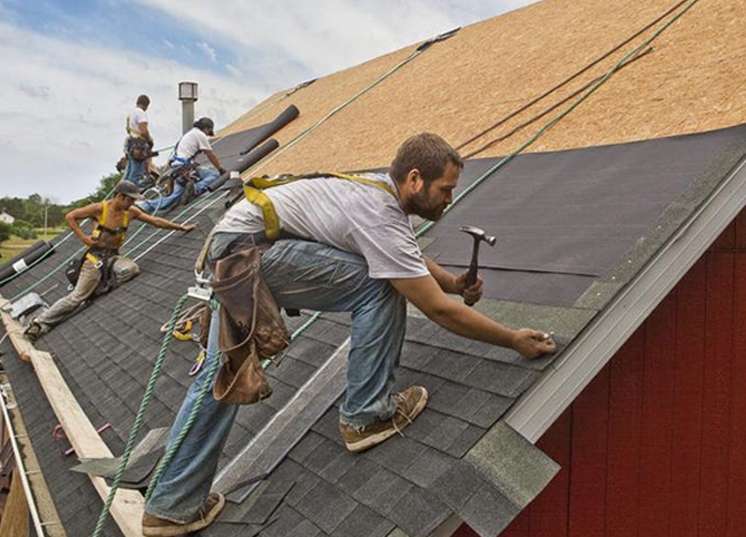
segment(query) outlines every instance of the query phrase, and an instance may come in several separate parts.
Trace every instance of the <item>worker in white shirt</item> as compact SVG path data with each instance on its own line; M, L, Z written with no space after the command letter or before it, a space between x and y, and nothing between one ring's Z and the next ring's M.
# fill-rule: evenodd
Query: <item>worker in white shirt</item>
M212 148L208 136L214 136L214 123L212 119L203 116L193 124L193 128L183 135L175 147L169 162L172 175L176 178L172 191L169 195L154 198L139 203L139 207L143 210L150 213L167 210L179 202L185 193L185 189L193 189L193 192L188 192L188 197L201 195L226 171ZM194 160L200 153L204 154L211 165L195 165ZM178 172L182 171L195 173L197 180L192 182Z

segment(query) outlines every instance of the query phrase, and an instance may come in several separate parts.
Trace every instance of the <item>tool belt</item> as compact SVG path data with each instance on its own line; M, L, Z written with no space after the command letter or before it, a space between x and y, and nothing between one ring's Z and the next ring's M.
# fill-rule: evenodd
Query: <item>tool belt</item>
M222 258L215 263L212 288L221 305L220 318L219 347L226 358L216 377L212 392L216 400L232 404L251 404L270 396L272 391L261 365L261 360L273 357L289 345L290 337L278 307L261 274L261 256L270 244L251 246Z
M152 153L153 142L144 138L131 136L126 139L126 152L128 157L136 161L143 161L155 155Z
M162 195L171 195L176 184L180 184L184 186L191 182L195 182L194 174L192 172L199 166L195 163L187 163L187 164L175 167L170 167L167 172L162 175L158 182L158 187Z
M89 249L79 258L74 259L69 262L65 271L65 276L73 287L77 284L83 263L87 261L91 262L101 274L101 277L94 293L97 296L106 293L116 286L116 276L113 271L113 266L118 254L118 250Z

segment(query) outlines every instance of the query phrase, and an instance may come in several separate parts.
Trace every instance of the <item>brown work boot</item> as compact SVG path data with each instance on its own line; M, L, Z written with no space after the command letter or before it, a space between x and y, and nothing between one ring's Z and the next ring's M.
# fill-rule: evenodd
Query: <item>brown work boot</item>
M144 513L142 521L142 532L145 537L172 537L186 535L200 530L210 525L219 515L225 504L225 499L223 495L219 493L211 492L200 509L196 519L191 522L185 523L179 523L157 517L146 512Z
M426 406L428 398L428 391L423 386L411 386L393 396L397 406L395 413L392 417L386 420L380 420L362 428L356 428L350 425L340 422L339 429L344 442L348 450L352 452L361 452L381 443L392 436L398 434L416 418Z
M28 340L32 342L36 342L43 334L43 328L41 324L36 321L32 321L29 325L24 331L24 334Z

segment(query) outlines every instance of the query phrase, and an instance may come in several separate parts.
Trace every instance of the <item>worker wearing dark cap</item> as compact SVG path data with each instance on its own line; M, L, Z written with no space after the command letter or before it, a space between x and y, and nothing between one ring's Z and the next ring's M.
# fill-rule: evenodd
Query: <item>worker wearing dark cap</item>
M65 217L68 224L74 233L87 248L75 267L79 271L72 292L61 298L31 322L25 333L32 339L36 339L76 312L80 305L96 293L100 294L135 277L139 272L139 266L132 260L119 254L119 250L124 242L126 230L130 221L137 219L159 228L189 232L196 226L192 224L180 224L161 218L146 214L133 204L142 198L136 185L128 181L122 181L114 188L114 195L110 200L91 204L68 212ZM95 222L91 234L86 234L81 228L78 222L89 217Z
M195 157L202 152L213 166L197 166L195 170L198 180L192 185L185 181L175 181L174 188L170 194L145 201L137 205L143 210L151 214L160 211L169 209L181 199L185 188L193 188L196 196L203 194L216 179L226 171L211 146L208 136L214 136L214 121L206 116L195 121L192 128L177 143L169 162L173 175L178 175L179 169L192 165Z

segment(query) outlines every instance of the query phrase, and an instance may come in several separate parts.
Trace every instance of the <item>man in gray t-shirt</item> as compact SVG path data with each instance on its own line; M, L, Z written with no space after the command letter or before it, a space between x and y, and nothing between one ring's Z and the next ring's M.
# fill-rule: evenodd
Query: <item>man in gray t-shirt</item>
M277 303L284 308L352 312L352 319L346 391L340 410L340 432L348 450L358 452L372 447L405 428L426 406L428 394L424 386L413 386L393 394L394 374L405 337L407 299L440 326L462 336L513 348L529 359L554 350L555 344L546 334L530 329L513 330L498 323L458 301L450 299L446 294L458 294L474 304L482 294L482 280L467 289L465 273L457 277L422 255L409 219L410 214L437 221L451 200L463 165L458 153L437 135L425 133L411 137L399 148L388 174L367 174L361 183L332 176L302 180L264 190L275 210L284 238L276 241L262 256L262 274ZM148 527L173 527L193 531L210 523L220 510L225 499L209 490L222 447L238 407L218 403L209 396L173 462L166 470L147 505L143 523L144 535L162 535ZM209 256L213 262L246 244L266 240L262 209L244 200L233 206L215 228ZM174 427L174 435L192 407L200 384L199 377L187 394ZM206 361L218 360L217 315L213 314ZM201 527L193 525L199 513Z

